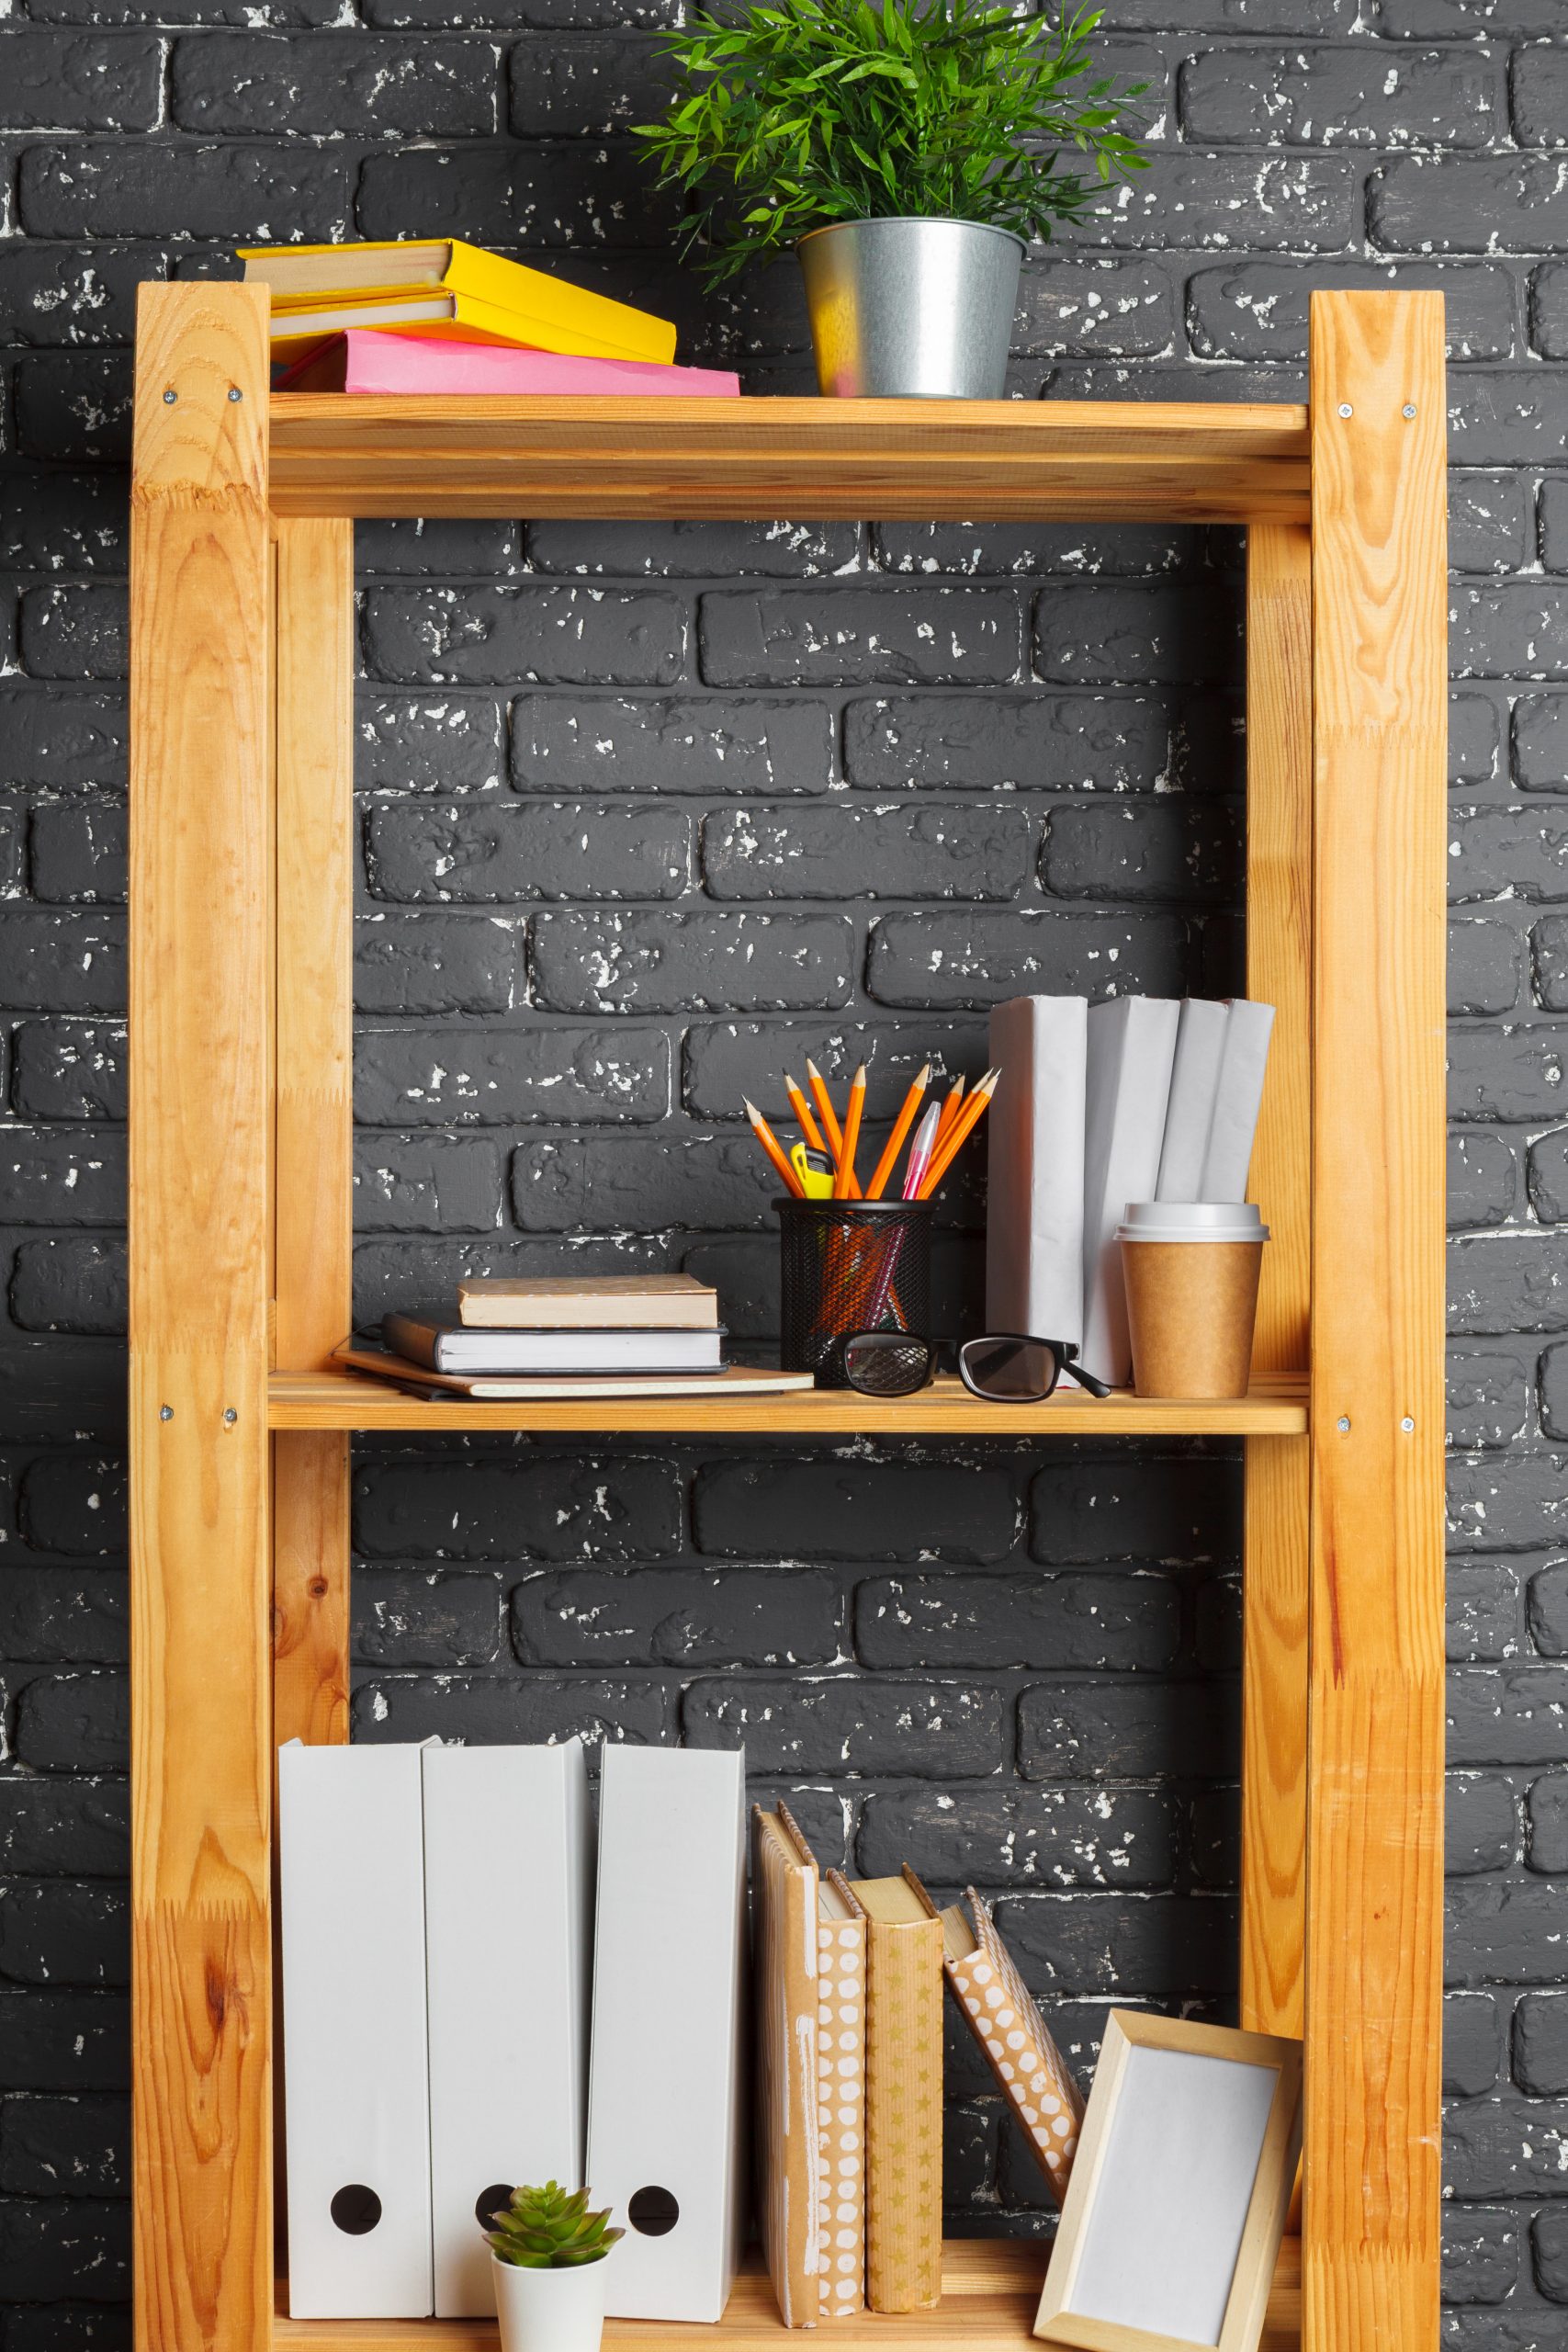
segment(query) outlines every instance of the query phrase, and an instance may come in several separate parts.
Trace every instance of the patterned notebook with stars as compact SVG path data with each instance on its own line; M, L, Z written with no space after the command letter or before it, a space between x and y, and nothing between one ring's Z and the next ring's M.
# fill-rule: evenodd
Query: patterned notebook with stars
M904 1878L849 1881L831 1871L828 1882L867 1923L866 2179L867 2301L874 2312L897 2312L934 2306L941 2295L942 2199L942 1936Z

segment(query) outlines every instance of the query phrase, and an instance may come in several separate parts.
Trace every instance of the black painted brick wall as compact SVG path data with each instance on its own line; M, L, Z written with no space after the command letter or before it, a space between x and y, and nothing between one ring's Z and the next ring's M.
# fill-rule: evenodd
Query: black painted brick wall
M840 1078L863 1054L882 1111L928 1052L944 1073L982 1058L984 1007L1030 987L1217 989L1235 980L1238 889L1237 543L1190 530L380 525L363 532L360 1308L446 1290L459 1270L683 1263L718 1280L731 1322L764 1339L775 1314L764 1189L737 1111L809 1052ZM133 288L143 276L228 273L233 240L457 232L670 307L685 356L739 366L755 390L809 384L793 262L705 299L671 261L625 128L660 102L648 38L675 0L37 0L0 27L0 2319L4 2352L119 2346L126 2289L123 1272L124 475ZM1562 0L1111 0L1110 61L1154 84L1156 168L1086 232L1028 265L1012 385L1023 396L1297 397L1314 283L1440 285L1449 297L1454 375L1453 1430L1450 2342L1530 2352L1568 2343L1568 25ZM1235 1985L1237 1476L1223 1450L409 1445L358 1464L355 1726L361 1736L744 1738L763 1789L789 1789L823 1848L993 1896L1053 2020L1082 2062L1108 1996L1225 2011ZM953 2041L949 2199L960 2231L1044 2228L983 2075ZM975 1313L979 1195L972 1170L938 1246L943 1319Z

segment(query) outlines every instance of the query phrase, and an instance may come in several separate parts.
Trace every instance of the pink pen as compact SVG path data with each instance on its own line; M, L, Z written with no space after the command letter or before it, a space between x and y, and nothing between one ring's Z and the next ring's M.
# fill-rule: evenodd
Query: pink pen
M910 1151L902 1194L904 1200L917 1199L931 1160L941 1114L941 1104L933 1103L927 1110L917 1131Z

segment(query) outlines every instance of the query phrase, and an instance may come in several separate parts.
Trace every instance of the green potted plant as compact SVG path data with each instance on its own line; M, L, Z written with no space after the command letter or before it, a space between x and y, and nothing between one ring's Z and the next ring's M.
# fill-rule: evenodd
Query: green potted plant
M987 0L709 0L661 40L677 70L670 118L637 132L659 167L660 184L677 186L691 202L688 234L713 282L793 243L803 263L820 389L825 395L996 398L1002 392L1024 242L1047 240L1057 222L1080 220L1111 183L1146 166L1129 107L1146 87L1094 76L1089 43L1100 12L1064 12L1055 28Z
M599 2352L606 2302L605 2258L625 2232L609 2224L609 2209L590 2211L588 2188L569 2194L552 2180L544 2187L518 2186L504 2210L489 2216L495 2227L485 2233L490 2244L502 2352Z

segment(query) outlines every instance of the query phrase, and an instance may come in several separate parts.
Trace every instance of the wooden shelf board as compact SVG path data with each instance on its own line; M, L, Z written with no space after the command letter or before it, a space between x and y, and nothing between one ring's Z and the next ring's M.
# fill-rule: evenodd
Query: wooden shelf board
M270 501L279 515L523 515L582 517L984 519L1073 518L1306 522L1309 503L1307 411L1296 404L995 401L450 397L276 394L271 401Z
M828 2346L861 2346L861 2352L926 2352L943 2344L961 2340L968 2352L1028 2352L1047 2252L1037 2241L957 2240L944 2246L942 2302L935 2309L897 2315L863 2315L827 2323L810 2340ZM277 2352L496 2352L498 2335L494 2322L416 2320L307 2321L284 2316L282 2290L272 2335ZM770 2284L753 2258L739 2278L723 2318L716 2325L608 2321L604 2340L609 2352L695 2352L718 2343L731 2352L779 2346L784 2335ZM1301 2242L1292 2236L1282 2244L1259 2352L1298 2352L1301 2339Z
M1277 1436L1303 1434L1308 1427L1304 1374L1263 1375L1245 1400L1201 1403L1155 1400L1119 1392L1103 1401L1066 1390L1042 1405L990 1405L972 1397L955 1378L944 1376L910 1399L879 1401L844 1391L806 1391L710 1400L696 1396L481 1403L456 1396L426 1400L371 1378L336 1372L274 1372L269 1384L269 1424L274 1430L591 1431L596 1433L715 1431L810 1437L860 1434L990 1438L1018 1436Z

